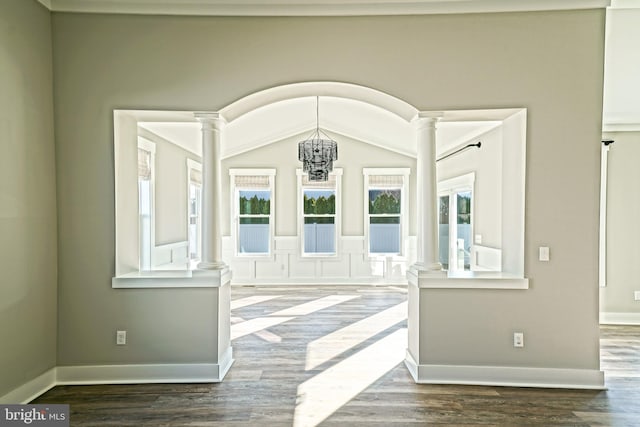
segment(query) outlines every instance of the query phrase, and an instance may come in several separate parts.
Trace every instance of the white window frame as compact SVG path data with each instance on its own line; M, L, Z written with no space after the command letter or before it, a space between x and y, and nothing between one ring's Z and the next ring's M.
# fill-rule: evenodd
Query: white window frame
M229 170L230 180L230 186L231 228L233 235L232 239L233 245L233 252L235 257L246 259L249 258L257 258L261 259L273 257L274 251L275 210L275 183L276 169L256 169L234 168ZM235 177L238 176L267 176L269 180L270 202L268 252L264 253L241 253L239 250L239 227L240 223L239 206L239 191L251 189L243 187L237 187Z
M137 148L146 151L150 153L150 236L149 269L143 269L142 262L142 242L140 236L141 231L138 227L138 271L148 271L153 270L154 264L155 238L155 180L156 170L155 166L156 144L152 141L138 135ZM139 203L139 178L136 182L137 186L136 191L138 194L138 203ZM138 206L138 218L140 215L139 205Z
M409 210L408 204L410 168L363 168L364 183L363 187L364 191L363 204L364 222L365 250L369 258L383 258L390 257L403 260L407 252L405 247L408 236L409 220L408 214ZM376 188L370 186L370 176L381 176L380 175L403 176L403 182L400 188L401 194L400 230L401 230L400 252L396 253L370 253L370 220L371 216L369 212L369 190Z
M201 196L197 222L197 250L198 258L192 260L190 251L191 243L191 239L189 229L191 217L190 210L190 198L191 176L193 171L198 171L202 174L203 171L201 163L188 158L186 159L187 175L187 191L186 195L187 199L186 201L187 205L187 240L188 244L187 249L187 256L191 268L195 268L195 264L201 259L202 253L202 184L201 187Z
M471 246L474 245L475 209L475 202L476 198L475 189L475 172L465 174L438 182L438 189L437 193L438 207L442 196L449 196L449 251L448 258L450 271L459 271L457 265L452 269L453 261L457 261L457 253L452 256L452 253L457 246L454 236L457 237L457 233L451 233L453 218L457 218L457 214L453 216L452 212L457 212L457 199L452 196L460 192L471 191L471 217L470 221L471 231ZM453 225L457 225L457 222ZM454 209L451 208L453 205Z
M310 258L337 258L341 251L341 242L342 232L341 228L342 186L342 178L343 172L342 168L335 168L328 174L335 177L335 189L327 186L326 190L335 190L335 213L334 217L335 233L335 253L306 253L304 249L305 245L304 228L304 187L302 181L303 175L307 175L301 168L296 169L297 181L297 218L298 226L299 248L301 257Z

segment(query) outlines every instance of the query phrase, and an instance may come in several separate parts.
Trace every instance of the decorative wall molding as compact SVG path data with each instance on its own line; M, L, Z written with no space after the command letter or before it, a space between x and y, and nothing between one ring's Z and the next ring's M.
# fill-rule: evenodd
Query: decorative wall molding
M408 351L404 362L416 383L423 384L450 384L496 386L552 388L605 390L604 373L599 370L517 367L491 366L430 365L418 365Z
M600 312L600 324L621 325L640 325L640 312Z
M609 6L611 0L521 0L516 2L512 0L466 0L458 1L436 0L411 0L400 3L388 0L379 2L351 0L330 3L318 1L312 2L301 0L288 1L278 0L258 0L238 2L231 2L227 0L192 0L188 3L181 0L150 1L140 0L38 0L51 10L57 12L112 13L234 16L339 16L362 15L400 15L505 12L526 11L557 10L603 8Z
M300 242L298 236L275 236L273 254L269 257L234 257L231 238L227 235L223 240L223 258L233 271L233 285L250 284L318 284L318 277L322 277L322 282L328 284L406 284L406 270L415 260L416 243L415 236L409 236L404 243L404 257L369 257L366 251L364 236L343 236L338 238L338 251L336 256L324 257L300 256Z

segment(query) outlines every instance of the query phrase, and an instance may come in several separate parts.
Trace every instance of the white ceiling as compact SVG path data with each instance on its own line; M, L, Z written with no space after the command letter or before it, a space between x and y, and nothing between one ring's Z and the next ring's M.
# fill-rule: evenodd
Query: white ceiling
M109 13L192 15L243 16L313 16L378 15L468 13L552 10L601 8L609 6L610 0L38 0L51 10L64 12Z

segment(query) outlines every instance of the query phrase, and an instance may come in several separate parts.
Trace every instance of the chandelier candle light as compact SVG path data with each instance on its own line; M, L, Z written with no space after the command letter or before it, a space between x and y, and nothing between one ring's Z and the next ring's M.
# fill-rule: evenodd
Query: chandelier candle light
M337 150L337 142L331 139L325 132L320 129L319 122L319 97L316 97L316 130L303 141L298 143L299 160L303 162L303 171L308 173L309 181L327 181L329 173L333 170L333 162L338 159Z

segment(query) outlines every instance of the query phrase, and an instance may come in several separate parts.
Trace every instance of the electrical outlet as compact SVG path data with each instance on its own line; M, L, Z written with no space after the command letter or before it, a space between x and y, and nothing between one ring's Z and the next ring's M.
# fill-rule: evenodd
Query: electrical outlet
M474 237L474 243L479 245L482 244L482 235L480 234L476 234Z
M634 298L636 301L640 301L640 291L635 291L634 294Z
M116 332L116 344L119 345L125 345L126 343L126 331L120 330Z
M539 247L539 261L549 261L550 259L550 254L549 247Z
M521 332L515 332L513 336L513 346L517 348L521 348L524 347L524 334Z

